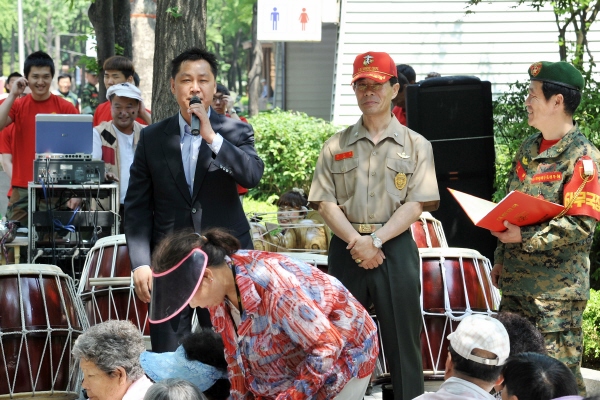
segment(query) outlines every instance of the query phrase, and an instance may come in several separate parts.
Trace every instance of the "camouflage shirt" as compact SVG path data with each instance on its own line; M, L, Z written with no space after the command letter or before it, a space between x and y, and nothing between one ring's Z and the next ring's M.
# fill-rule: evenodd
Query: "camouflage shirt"
M500 281L500 287L504 295L527 296L543 299L568 300L583 300L589 298L589 255L596 223L594 218L586 216L565 216L536 225L521 227L522 243L498 244L495 254L495 264L503 264L503 270ZM588 155L594 160L597 169L600 159L600 151L574 126L558 143L538 155L542 137L540 132L525 139L513 161L508 180L508 191L517 190L535 196L541 196L548 201L563 204L563 187L572 178L574 166L581 156ZM539 180L540 174L553 177L548 181Z
M78 109L79 105L79 103L78 98L76 94L70 91L66 94L64 94L58 90L57 90L53 92L56 95L71 103L74 107Z
M95 111L99 104L99 96L98 91L95 86L91 85L92 84L87 83L82 91L81 100L81 114L94 114Z

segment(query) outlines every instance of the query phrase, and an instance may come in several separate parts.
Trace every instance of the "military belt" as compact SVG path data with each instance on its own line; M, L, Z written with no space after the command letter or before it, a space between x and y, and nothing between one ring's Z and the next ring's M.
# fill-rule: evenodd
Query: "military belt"
M385 224L371 224L355 223L351 223L352 226L356 231L360 233L367 234L374 233L377 229L381 228Z

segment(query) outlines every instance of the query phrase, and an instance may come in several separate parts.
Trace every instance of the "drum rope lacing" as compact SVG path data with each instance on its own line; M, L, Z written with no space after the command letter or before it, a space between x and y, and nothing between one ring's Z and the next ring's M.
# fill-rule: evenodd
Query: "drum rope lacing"
M423 226L423 229L425 233L426 239L427 247L433 247L431 239L431 236L428 228L427 221L423 218L420 219L420 220Z
M60 299L60 304L67 323L67 328L53 328L50 324L50 317L48 313L48 306L45 285L39 285L43 304L47 329L38 329L28 330L25 324L25 309L23 299L23 286L22 273L17 270L21 327L21 332L0 332L0 345L4 365L8 366L4 344L3 337L21 335L17 359L15 365L20 365L21 357L24 343L28 365L29 379L33 396L35 396L37 386L41 375L44 362L44 357L48 351L52 386L49 392L51 397L54 393L56 382L60 375L61 369L67 350L71 348L73 339L74 333L82 334L89 326L81 303L75 293L72 278L66 275L46 274L39 272L38 279L41 283L44 276L53 275ZM31 363L31 355L27 334L47 333L43 349L40 359L39 367L34 380L34 373ZM54 370L53 353L47 349L52 346L52 333L67 332L67 337L56 370ZM75 314L75 318L80 317L78 321L82 329L74 329L69 314L69 309L62 290L67 290L72 298ZM69 367L67 386L63 392L78 392L79 380L75 381L75 387L71 387L76 369L71 362L70 357L66 356ZM15 370L14 378L11 383L7 367L6 369L7 385L11 398L17 385L18 369ZM61 282L61 278L66 279L64 286ZM28 272L27 276L32 276Z
M444 298L444 315L447 319L443 329L442 338L447 336L446 332L448 327L452 328L450 321L454 321L459 322L466 317L475 313L482 314L482 312L473 311L471 308L466 283L463 260L463 256L458 256L466 305L465 310L461 316L455 316L459 311L453 311L451 307L447 282L445 263L446 257L440 255L438 263L442 277ZM487 287L491 289L492 299L487 298L486 290L482 290L486 306L486 310L483 314L491 315L495 313L491 308L497 308L500 302L499 292L492 286L491 279L491 265L487 258L483 258L473 255L474 265L478 281L481 288L485 288L481 267L488 272L486 276ZM441 372L439 363L442 355L443 346L439 346L439 350L436 359L432 352L431 346L428 346L428 353L434 374ZM431 339L426 326L425 316L440 316L440 314L428 312L424 309L423 291L421 291L420 299L421 301L422 321L427 342L431 344ZM423 285L423 258L420 256L420 278L421 288ZM491 307L490 300L492 301Z
M443 230L442 225L439 221L434 219L434 221L433 226L436 233L436 235L439 241L440 247L448 247L444 231Z
M135 321L132 321L143 334L143 332L148 320L148 315L142 316L135 304L136 300L135 289L132 274L127 278L114 278L116 273L118 252L119 246L127 244L124 240L116 239L109 241L105 237L102 242L97 242L87 255L81 277L77 294L82 301L91 301L94 321L89 321L95 324L104 322L102 317L101 306L98 301L96 295L106 293L108 298L108 313L107 320L112 319L129 319L130 312L134 313ZM98 277L101 271L102 264L107 248L112 248L112 253L110 277ZM115 296L116 293L120 293L129 291L126 309L124 315L119 315L117 306L118 300ZM94 273L94 278L100 279L105 278L105 282L93 284L89 283L90 289L87 293L85 288L91 273ZM93 264L93 259L97 252L97 258L95 264ZM96 286L106 286L109 288L100 289ZM92 267L96 268L92 272Z

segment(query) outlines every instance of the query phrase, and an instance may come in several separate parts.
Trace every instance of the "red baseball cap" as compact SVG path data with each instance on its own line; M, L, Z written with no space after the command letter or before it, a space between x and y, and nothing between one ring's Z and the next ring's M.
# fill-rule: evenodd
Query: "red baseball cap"
M353 65L353 74L351 83L353 83L357 80L363 78L371 79L380 83L388 82L391 77L397 77L397 70L394 62L390 56L384 52L368 52L358 55L356 58Z

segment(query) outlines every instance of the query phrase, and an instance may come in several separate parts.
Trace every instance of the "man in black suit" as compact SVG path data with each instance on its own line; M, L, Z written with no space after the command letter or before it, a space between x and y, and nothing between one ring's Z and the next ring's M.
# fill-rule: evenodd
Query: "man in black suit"
M129 185L125 201L125 231L133 273L136 294L143 302L149 302L152 283L151 266L151 251L168 233L185 228L192 228L197 232L212 227L224 227L240 240L243 248L252 248L250 228L237 194L237 183L246 188L256 187L262 177L264 164L255 151L253 130L250 125L219 114L209 108L216 90L217 61L212 53L193 47L172 60L171 89L180 107L179 114L142 129L130 173ZM153 352L175 351L181 338L191 330L192 309L188 307L179 316L164 323L151 324L151 337ZM200 136L190 135L191 117L193 113L200 119ZM200 324L211 326L207 310L199 309ZM189 105L192 96L198 96L202 103Z

